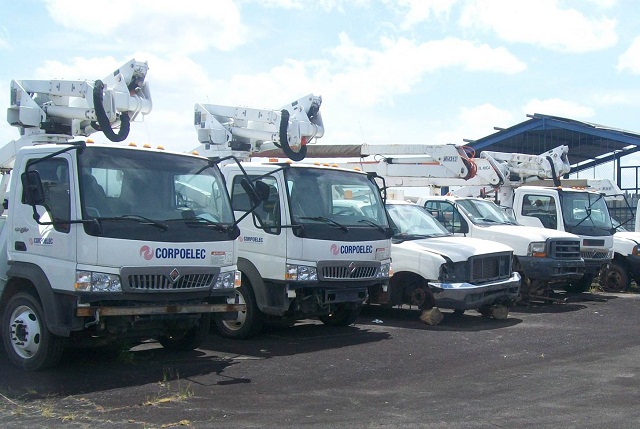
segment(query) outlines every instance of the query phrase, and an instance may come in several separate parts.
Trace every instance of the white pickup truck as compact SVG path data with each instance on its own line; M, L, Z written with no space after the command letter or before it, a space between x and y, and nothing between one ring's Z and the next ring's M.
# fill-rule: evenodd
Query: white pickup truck
M484 315L502 318L507 316L509 306L513 304L519 295L520 275L512 270L513 251L509 246L485 240L454 236L423 208L413 203L387 200L386 204L394 232L391 250L393 272L388 289L380 286L369 288L369 303L394 306L403 304L414 305L425 311L435 308L453 309L456 314L472 309Z

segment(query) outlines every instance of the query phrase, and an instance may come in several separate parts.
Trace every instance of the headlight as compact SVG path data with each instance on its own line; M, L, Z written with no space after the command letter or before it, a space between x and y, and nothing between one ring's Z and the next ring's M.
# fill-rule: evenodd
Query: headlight
M92 292L122 292L122 287L120 277L119 275L105 273L86 271L76 271L76 277L75 288L77 291Z
M287 264L286 267L285 280L304 281L316 281L318 280L316 267L300 265L291 264Z
M529 244L528 249L528 256L539 257L545 257L547 256L545 242L533 242Z
M635 255L636 256L640 254L640 250L638 245L637 245L635 246L634 246L632 251L632 255Z
M239 271L235 270L233 271L225 272L219 274L213 289L225 289L230 288L239 287L241 280L241 275Z
M391 264L389 263L382 263L378 272L376 276L376 278L386 278L390 277L391 273Z
M465 261L455 263L451 262L447 262L441 265L440 270L439 281L446 283L450 283L467 281L469 277L469 272L468 263Z

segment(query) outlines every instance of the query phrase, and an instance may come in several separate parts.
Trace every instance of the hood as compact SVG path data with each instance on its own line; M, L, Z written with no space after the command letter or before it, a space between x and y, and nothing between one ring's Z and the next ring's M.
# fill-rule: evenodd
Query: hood
M548 239L552 238L580 240L578 236L567 232L537 227L517 225L490 225L492 226L475 227L473 231L474 237L498 242L506 244L512 247L516 255L527 255L530 242L544 242Z
M638 232L624 231L619 231L614 234L614 240L622 238L623 239L632 241L639 245L640 241L640 233Z
M424 239L412 240L392 244L392 248L401 248L406 251L425 252L434 253L450 259L455 262L465 261L472 256L501 252L513 252L512 248L506 245L485 240L466 237L456 237L450 236L448 237L428 238Z

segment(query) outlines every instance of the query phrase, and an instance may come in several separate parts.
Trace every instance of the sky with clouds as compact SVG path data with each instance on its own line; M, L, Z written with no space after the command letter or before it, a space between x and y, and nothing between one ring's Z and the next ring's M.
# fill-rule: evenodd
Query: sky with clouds
M318 143L463 143L463 139L477 139L495 132L494 127L508 127L526 120L529 113L553 114L640 133L640 9L633 0L241 0L124 1L56 0L0 0L0 109L5 112L9 104L9 84L12 79L101 79L131 58L148 62L153 111L141 122L132 124L129 140L184 152L198 146L193 120L194 103L206 103L276 109L307 94L321 95L325 135ZM7 142L18 137L18 129L0 121L0 140ZM94 140L107 141L102 135L95 134Z

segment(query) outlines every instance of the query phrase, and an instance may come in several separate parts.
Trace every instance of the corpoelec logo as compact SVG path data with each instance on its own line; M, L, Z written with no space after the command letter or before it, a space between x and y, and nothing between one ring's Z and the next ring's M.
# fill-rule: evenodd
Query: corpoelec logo
M150 260L154 258L159 259L205 259L206 255L206 250L201 248L182 248L160 247L153 249L146 245L141 247L139 252L140 256L146 260Z
M335 255L344 254L369 254L373 253L373 245L342 245L332 244L330 248L331 253Z

